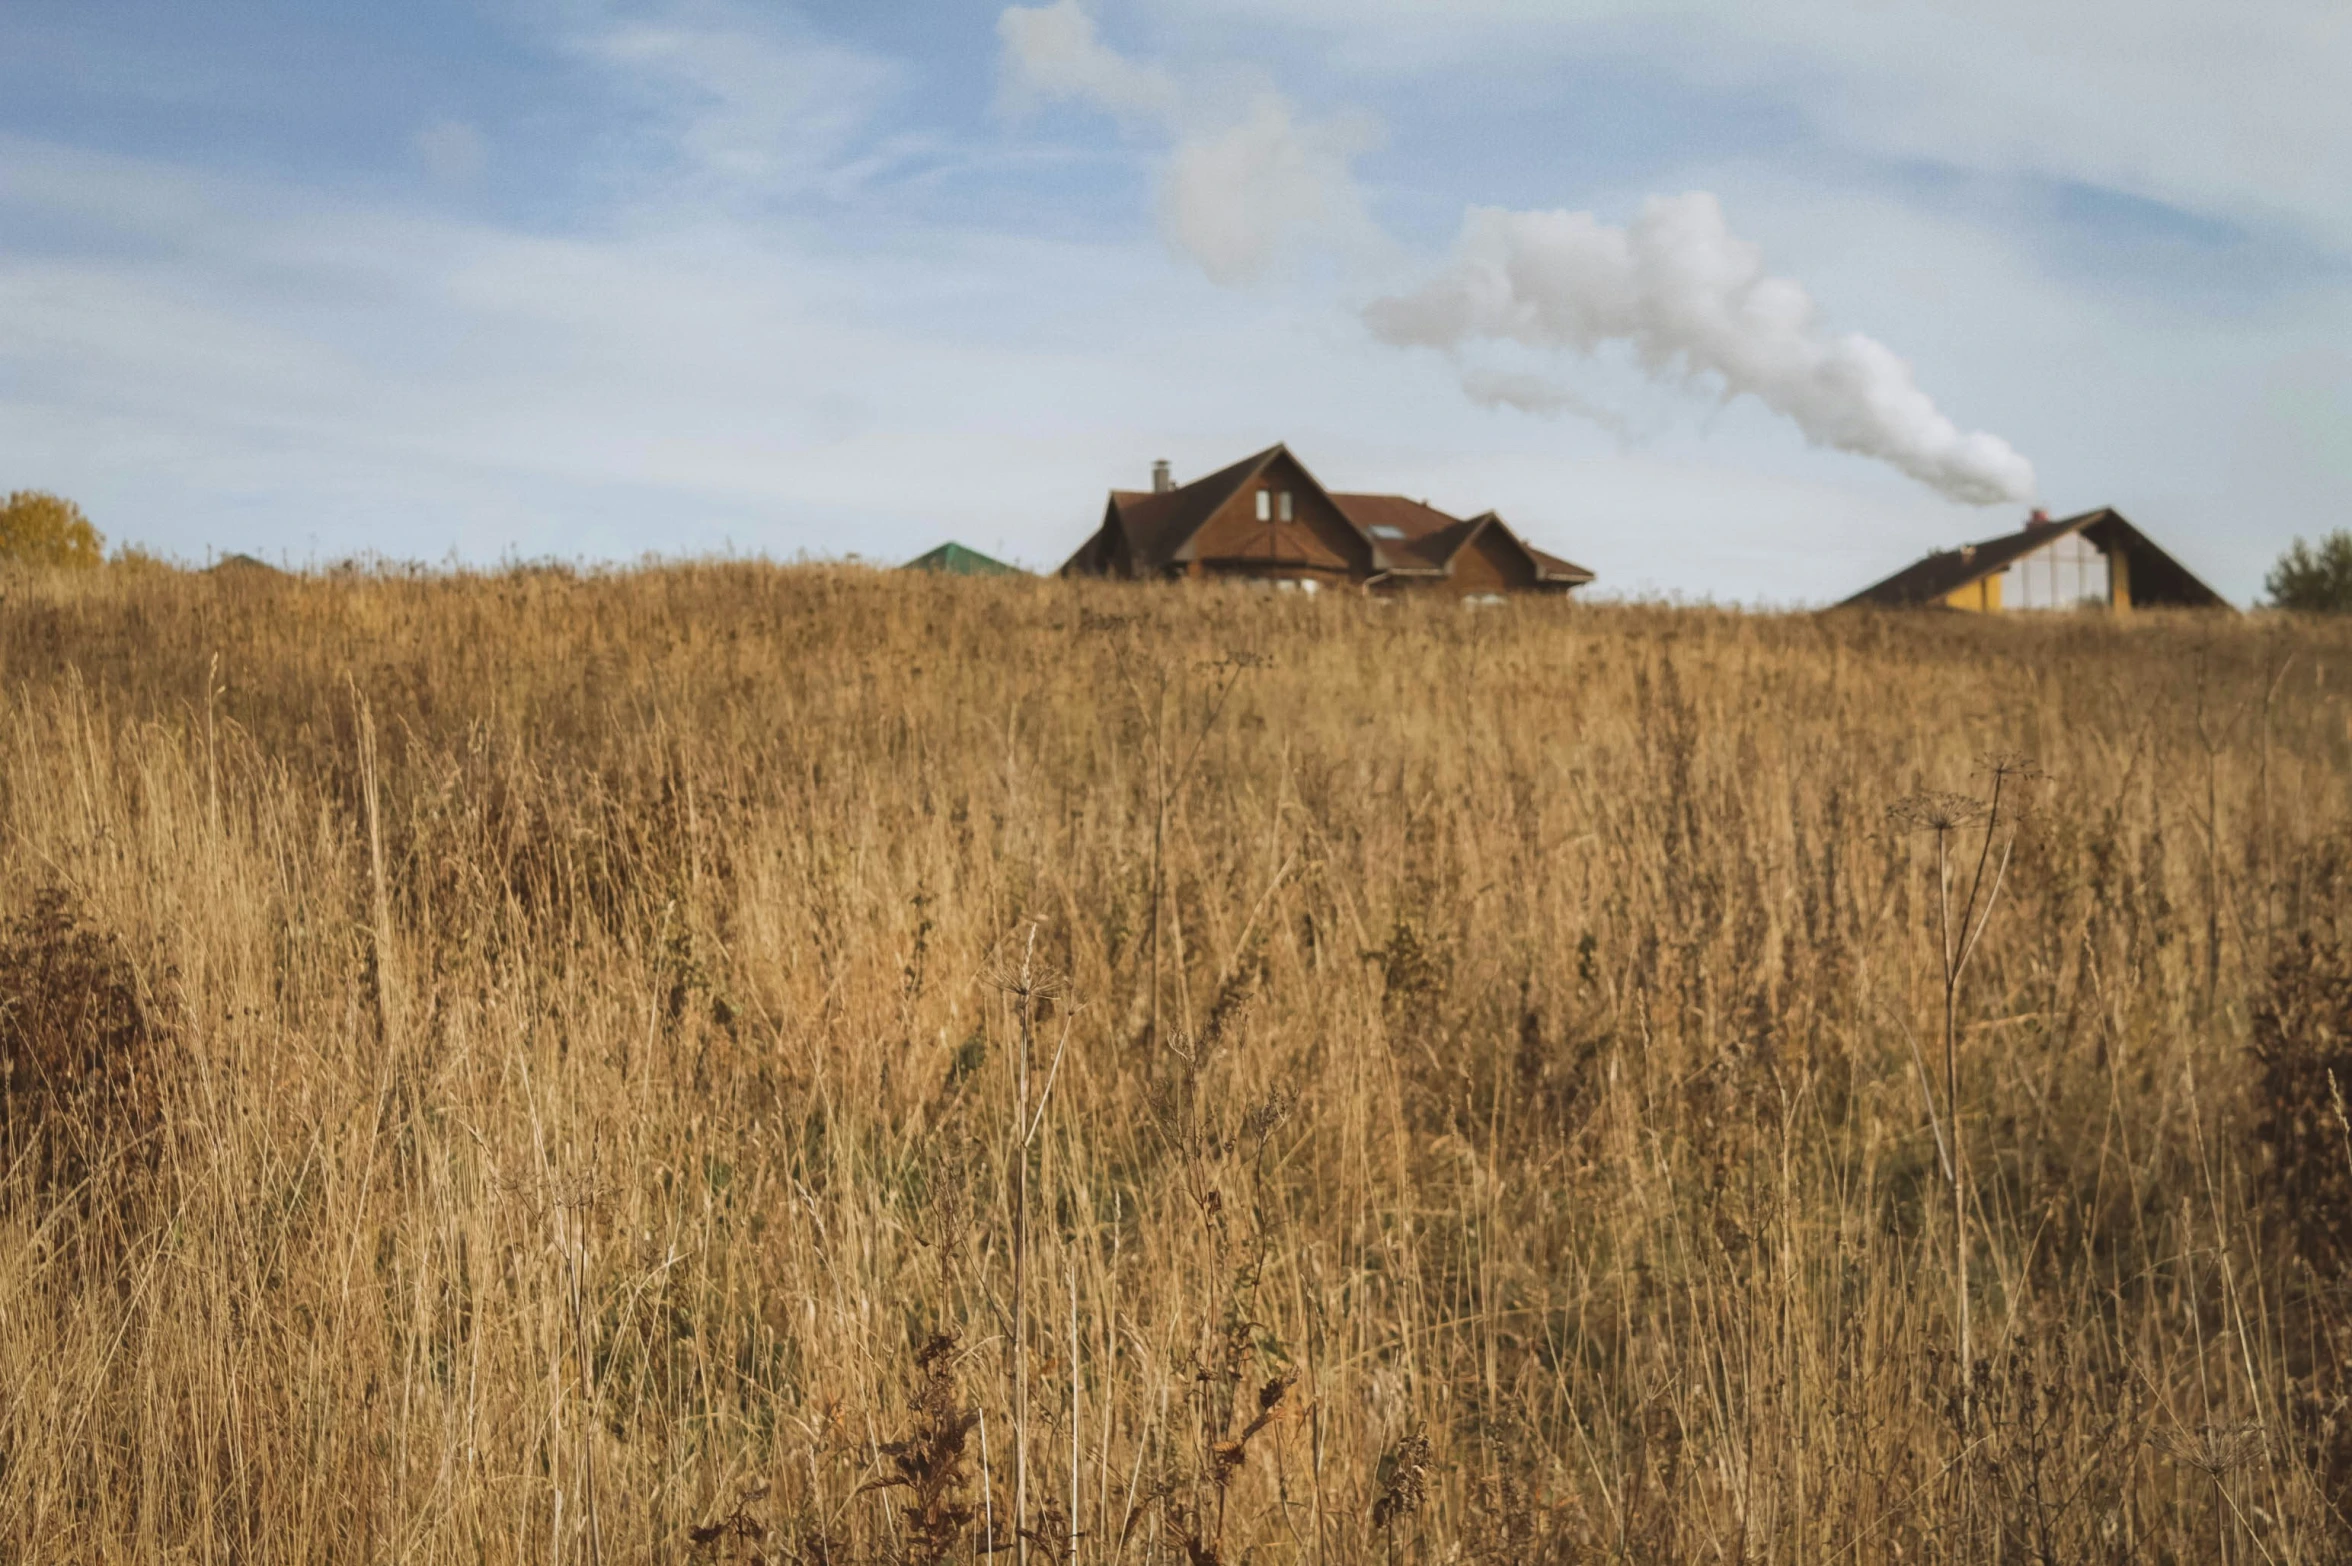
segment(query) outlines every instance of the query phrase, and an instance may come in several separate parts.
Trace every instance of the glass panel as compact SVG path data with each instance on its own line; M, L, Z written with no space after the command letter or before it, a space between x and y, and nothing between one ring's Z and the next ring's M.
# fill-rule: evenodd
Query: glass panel
M2001 605L2004 610L2047 610L2105 606L2109 599L2108 564L2103 554L2077 533L2070 533L2012 563L2001 577Z

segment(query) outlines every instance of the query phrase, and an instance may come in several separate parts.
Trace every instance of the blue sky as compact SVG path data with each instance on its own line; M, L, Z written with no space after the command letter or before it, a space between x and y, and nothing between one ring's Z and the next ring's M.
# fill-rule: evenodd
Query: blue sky
M0 484L72 494L110 536L194 558L237 549L300 562L370 552L429 560L718 551L906 558L946 537L1051 566L1091 529L1105 488L1140 484L1157 456L1186 476L1284 439L1333 486L1390 489L1503 515L1616 590L1785 604L1837 598L1932 546L2008 530L2021 504L1965 505L1704 372L1654 373L1621 341L1585 353L1523 337L1393 347L1365 308L1456 274L1466 212L1588 212L1612 233L1656 198L1710 192L1731 232L1811 297L1822 341L1862 332L1897 354L1940 415L2022 452L2053 511L2113 503L2240 602L2289 537L2352 524L2352 9L2334 1L2119 0L1639 5L1600 0L1092 0L1076 77L1011 48L1002 4L406 0L406 4L12 0L0 10ZM1476 373L1535 380L1599 418L1480 404L1463 392ZM1264 201L1224 212L1218 172L1260 154Z

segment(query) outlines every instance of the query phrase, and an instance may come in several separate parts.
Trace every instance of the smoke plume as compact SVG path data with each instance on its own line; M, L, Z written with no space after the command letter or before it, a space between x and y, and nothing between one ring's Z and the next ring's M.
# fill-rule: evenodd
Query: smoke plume
M1978 505L2030 500L2036 487L2031 464L1998 436L1961 430L1918 386L1907 363L1872 337L1826 332L1808 293L1795 281L1766 275L1758 248L1732 234L1711 194L1650 199L1630 226L1614 228L1585 213L1470 208L1451 261L1413 291L1375 300L1363 313L1375 338L1398 347L1429 347L1459 361L1481 343L1509 343L1555 354L1589 356L1609 344L1625 344L1646 373L1662 382L1713 385L1726 399L1749 394L1795 423L1812 443L1881 460L1956 500ZM1163 234L1221 285L1251 281L1304 241L1362 254L1385 245L1368 215L1351 163L1377 139L1366 121L1306 119L1284 96L1261 84L1236 94L1131 60L1104 44L1079 0L1054 0L1001 13L1008 99L1081 101L1170 142L1158 198ZM1461 370L1464 393L1480 405L1585 417L1626 437L1624 419L1547 377L1471 367Z
M1726 395L1750 394L1793 421L1814 443L1882 460L1957 500L1977 504L2028 500L2035 490L2032 465L1996 435L1962 432L1917 385L1907 364L1886 346L1862 334L1829 335L1820 328L1814 303L1798 283L1765 274L1758 248L1732 235L1714 196L1695 193L1648 200L1631 226L1613 228L1584 213L1471 209L1451 264L1409 294L1376 300L1364 313L1373 334L1390 344L1457 351L1481 339L1586 355L1613 341L1627 343L1647 372L1663 379L1719 379Z

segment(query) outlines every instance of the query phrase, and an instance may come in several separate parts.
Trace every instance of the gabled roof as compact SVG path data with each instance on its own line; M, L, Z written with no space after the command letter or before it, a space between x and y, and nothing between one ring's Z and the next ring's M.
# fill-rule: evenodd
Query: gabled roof
M1490 529L1498 532L1528 559L1538 580L1580 585L1593 580L1591 571L1530 546L1492 510L1470 519L1455 518L1424 503L1393 495L1336 494L1332 497L1373 543L1383 572L1400 578L1447 576L1460 553ZM1401 537L1385 537L1384 530L1394 530Z
M1440 572L1469 535L1472 524L1426 504L1400 495L1335 493L1329 497L1372 546L1377 570L1409 573L1425 570Z
M2228 602L2111 508L2102 508L2062 519L2030 523L2024 529L1953 549L1936 551L1844 601L1840 606L1904 607L1935 603L1970 585L2006 570L2009 566L2062 537L2078 532L2104 553L2126 555L2130 595L2135 604L2189 607L2228 607Z
M244 574L273 577L287 575L283 569L246 553L230 553L204 568L206 574Z
M959 575L1027 574L1018 568L996 560L957 542L949 541L906 563L901 569L918 570Z
M1280 456L1287 455L1286 448L1279 443L1201 479L1166 492L1113 491L1110 498L1111 513L1125 535L1133 558L1154 566L1179 559L1198 531L1225 502Z
M1474 521L1477 529L1464 539L1463 547L1490 530L1499 533L1528 557L1534 567L1539 581L1557 581L1571 586L1585 584L1593 580L1593 572L1530 545L1505 523L1497 513L1490 511Z

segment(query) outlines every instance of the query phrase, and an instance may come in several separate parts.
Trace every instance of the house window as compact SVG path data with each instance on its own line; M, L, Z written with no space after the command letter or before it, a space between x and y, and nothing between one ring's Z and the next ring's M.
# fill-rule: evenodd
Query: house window
M2012 563L2002 575L1999 603L2004 610L2053 610L2106 605L2109 600L2109 572L2105 555L2078 533L2070 533Z
M1261 490L1256 493L1256 514L1259 521L1270 521L1272 516L1271 506L1272 502L1271 492Z
M1278 492L1277 501L1277 513L1280 521L1289 522L1293 520L1293 497L1291 491Z

